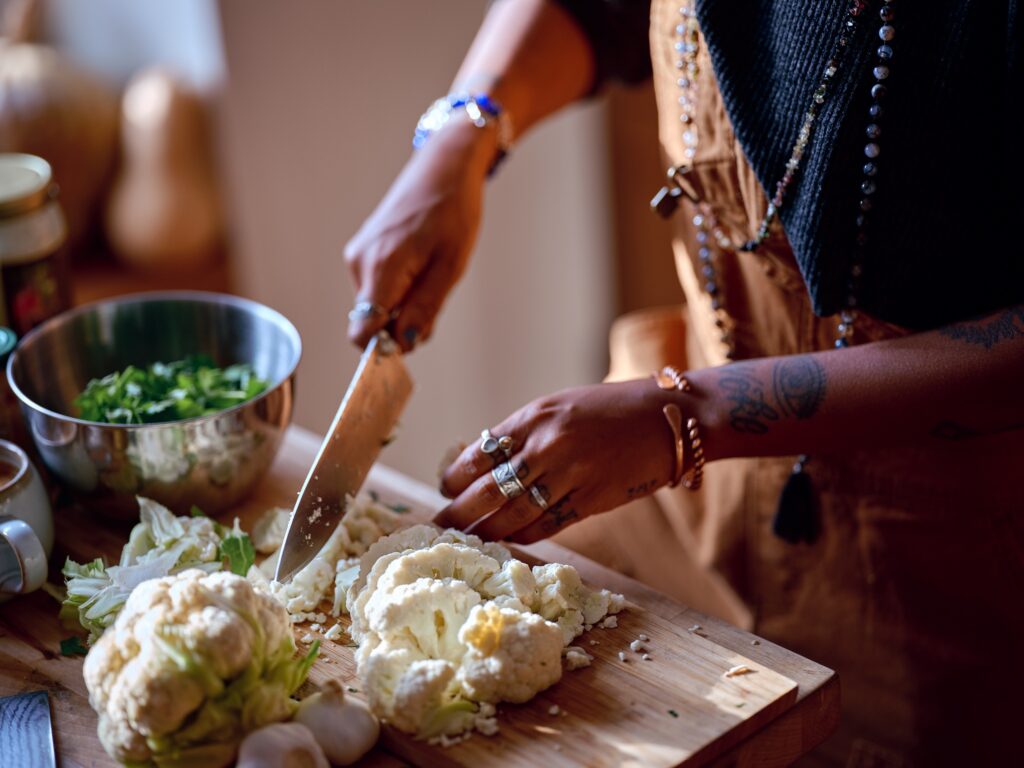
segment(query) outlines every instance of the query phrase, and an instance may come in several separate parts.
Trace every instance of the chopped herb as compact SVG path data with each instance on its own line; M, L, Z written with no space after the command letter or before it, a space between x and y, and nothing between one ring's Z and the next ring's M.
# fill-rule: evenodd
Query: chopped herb
M82 644L81 639L77 636L73 636L60 641L60 650L62 655L66 656L87 655L88 649Z
M385 506L392 511L398 514L405 514L410 512L410 507L399 503L394 504L386 504Z
M359 693L359 690L356 688L351 686L347 686L347 691L351 693Z
M197 505L192 505L190 511L190 516L194 518L199 517L206 517L206 515Z
M736 708L741 708L745 706L745 702L740 702L735 705Z
M679 717L679 713L673 709L669 709L668 712L672 717L677 718Z
M85 389L74 401L81 418L91 421L118 424L137 424L166 422L211 414L241 404L264 392L269 382L257 376L251 365L241 364L218 368L208 356L193 356L182 360L169 363L156 362L145 368L133 366L89 382Z
M229 536L220 543L220 557L228 561L228 566L231 572L237 575L244 576L248 573L249 569L255 562L255 552L252 542L247 534Z
M368 490L368 494L373 502L379 502L380 498L378 493L373 489Z

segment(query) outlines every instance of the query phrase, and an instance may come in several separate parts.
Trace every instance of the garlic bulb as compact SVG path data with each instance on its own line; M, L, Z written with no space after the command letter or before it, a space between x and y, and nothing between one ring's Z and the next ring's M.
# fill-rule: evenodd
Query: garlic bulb
M308 727L332 764L342 766L352 765L374 747L379 735L379 724L377 719L362 702L354 699L346 699L343 688L338 681L332 679L325 682L322 691L302 700L293 721Z
M327 758L308 727L298 723L291 722L272 724L249 733L241 743L236 768L329 768Z

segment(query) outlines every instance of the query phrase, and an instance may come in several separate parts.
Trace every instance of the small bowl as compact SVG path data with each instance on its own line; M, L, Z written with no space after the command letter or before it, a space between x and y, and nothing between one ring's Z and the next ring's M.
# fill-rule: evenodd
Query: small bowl
M293 412L294 376L301 354L301 340L295 326L280 313L251 300L216 293L173 291L130 295L73 309L49 320L25 336L7 363L8 382L18 398L34 444L47 468L87 506L119 519L137 518L136 495L149 497L184 515L194 505L214 515L242 501L269 468ZM205 416L154 424L120 425L88 421L75 417L74 400L90 381L127 367L174 361L198 354L208 355L219 367L248 362L270 384L264 393L242 404Z

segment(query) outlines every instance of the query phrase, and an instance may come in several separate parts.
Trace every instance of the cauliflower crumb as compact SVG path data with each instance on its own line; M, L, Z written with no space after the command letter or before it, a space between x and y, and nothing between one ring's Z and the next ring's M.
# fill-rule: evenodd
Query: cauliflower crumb
M647 649L645 647L641 640L637 639L638 640L633 640L630 644L630 649L636 653L640 653Z
M326 631L324 638L331 641L336 641L343 636L343 630L341 624L335 624Z
M548 710L548 714L552 716L558 716L561 711L560 707L556 704L551 706Z
M598 626L609 629L618 627L617 616L611 615L605 618Z
M618 657L621 662L627 662L627 657L625 653L626 652L620 651L618 653Z
M649 637L642 633L641 632L638 636L639 641L644 642L644 643L649 642Z
M695 624L688 628L689 633L690 632L696 632L702 629L701 625L699 624Z
M588 666L592 663L594 657L589 654L582 648L578 646L569 646L566 650L565 656L567 667L570 671Z
M486 702L481 703L473 721L473 729L485 736L492 736L498 733L500 729L497 720L497 712L494 705Z
M316 640L315 636L310 633L306 633L300 638L300 642L304 644L310 644Z
M318 623L313 623L309 628L313 631L321 631L321 625Z
M724 673L724 677L734 677L752 673L756 671L744 664L740 664L732 667Z
M648 653L644 653L641 658L645 661L651 661L651 657Z

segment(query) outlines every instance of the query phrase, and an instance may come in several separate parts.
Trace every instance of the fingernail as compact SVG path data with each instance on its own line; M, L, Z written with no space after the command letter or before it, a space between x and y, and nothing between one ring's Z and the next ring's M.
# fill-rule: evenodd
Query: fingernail
M414 347L419 336L419 329L413 326L411 326L404 330L403 336L410 349Z

